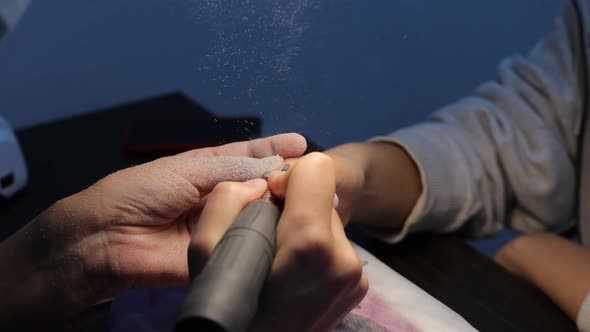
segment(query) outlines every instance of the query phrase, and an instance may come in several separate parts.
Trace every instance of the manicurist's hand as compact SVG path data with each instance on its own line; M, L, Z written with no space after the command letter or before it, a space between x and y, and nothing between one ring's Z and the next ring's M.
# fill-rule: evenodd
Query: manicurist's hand
M108 176L86 190L57 202L24 228L0 244L0 270L4 271L0 284L0 291L3 295L0 305L0 329L17 327L22 330L50 328L54 324L61 322L95 302L117 291L133 287L163 287L184 284L189 280L186 254L190 239L191 226L198 221L210 192L219 181L243 181L259 177L281 166L284 158L300 157L306 148L305 140L297 134L286 134L263 139L192 151L123 170ZM262 180L244 185L250 193L245 199L255 199L267 184Z

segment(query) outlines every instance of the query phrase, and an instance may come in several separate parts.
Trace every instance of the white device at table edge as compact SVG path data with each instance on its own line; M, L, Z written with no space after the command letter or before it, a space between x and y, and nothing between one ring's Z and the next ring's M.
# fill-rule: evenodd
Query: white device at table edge
M20 190L27 184L28 178L26 163L16 136L10 125L0 116L0 197L4 198L8 198L12 196Z

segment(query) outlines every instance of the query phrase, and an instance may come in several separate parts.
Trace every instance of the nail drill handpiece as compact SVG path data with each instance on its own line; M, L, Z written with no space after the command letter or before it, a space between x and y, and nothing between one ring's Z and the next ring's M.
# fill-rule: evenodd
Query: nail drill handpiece
M273 201L269 191L265 197L249 204L241 213L238 218L224 235L200 274L194 278L177 323L175 332L193 331L206 332L242 332L247 330L257 310L260 293L270 271L275 252L275 238L276 228L281 211Z

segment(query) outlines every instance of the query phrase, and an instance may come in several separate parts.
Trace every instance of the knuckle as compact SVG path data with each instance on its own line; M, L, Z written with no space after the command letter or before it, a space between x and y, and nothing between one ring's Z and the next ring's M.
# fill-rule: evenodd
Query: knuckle
M355 292L357 293L355 295L357 302L363 301L362 300L366 295L368 292L369 288L369 284L368 279L366 275L362 274Z
M333 267L334 271L334 277L333 275L334 282L343 287L347 287L351 285L357 286L362 280L364 275L363 271L362 264L356 255L352 254L338 254L334 261Z
M363 275L363 271L362 264L358 258L353 255L346 255L348 256L341 261L344 279L350 282L354 283L358 283L361 279Z
M319 268L322 270L328 268L332 257L331 242L329 238L317 231L310 231L305 232L297 239L296 244L293 245L292 250L292 255L297 264L301 266L311 266Z

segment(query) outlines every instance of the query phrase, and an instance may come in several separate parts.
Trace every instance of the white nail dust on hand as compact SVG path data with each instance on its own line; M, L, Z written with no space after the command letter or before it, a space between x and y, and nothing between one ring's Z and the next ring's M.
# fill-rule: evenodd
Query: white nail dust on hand
M241 182L256 178L260 178L271 171L279 169L284 164L284 159L278 155L261 159L246 157L226 156L204 157L197 157L191 158L190 167L194 169L194 178L190 181L202 192L210 192L217 183L226 181Z

